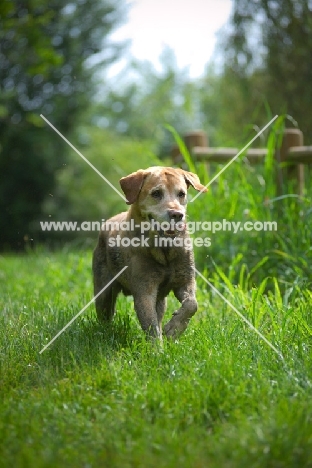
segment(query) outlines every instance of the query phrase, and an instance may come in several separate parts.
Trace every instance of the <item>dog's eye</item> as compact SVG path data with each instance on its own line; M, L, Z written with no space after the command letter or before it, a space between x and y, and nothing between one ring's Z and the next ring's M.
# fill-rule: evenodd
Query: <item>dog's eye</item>
M158 199L162 197L162 193L161 190L154 190L151 194L152 197L156 199Z
M181 191L178 192L178 197L180 198L184 198L186 196L185 192L181 190Z

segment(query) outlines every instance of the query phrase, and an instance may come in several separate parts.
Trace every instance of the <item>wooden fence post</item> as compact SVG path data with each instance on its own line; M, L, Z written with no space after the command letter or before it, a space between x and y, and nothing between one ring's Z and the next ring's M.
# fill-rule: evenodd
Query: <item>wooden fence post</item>
M276 158L278 163L277 172L277 195L280 195L284 193L284 186L286 181L291 181L291 180L295 182L295 189L297 194L302 195L304 186L304 164L296 164L290 165L285 168L281 168L279 165L287 161L287 155L290 147L294 147L303 146L303 133L298 129L285 129L284 133L281 147L279 151L276 151Z
M191 155L192 153L192 149L195 147L208 147L208 138L206 133L202 130L194 130L184 135L184 142ZM170 154L174 164L181 162L181 156L180 151L178 145L174 145L171 149Z
M206 133L202 130L197 130L188 133L184 135L184 141L189 151L191 152L193 147L208 147L208 138Z
M208 137L205 131L201 130L194 130L184 135L184 141L187 148L191 155L192 155L192 151L194 147L203 147L207 148L209 145ZM207 174L209 174L209 164L210 163L206 162L204 163Z

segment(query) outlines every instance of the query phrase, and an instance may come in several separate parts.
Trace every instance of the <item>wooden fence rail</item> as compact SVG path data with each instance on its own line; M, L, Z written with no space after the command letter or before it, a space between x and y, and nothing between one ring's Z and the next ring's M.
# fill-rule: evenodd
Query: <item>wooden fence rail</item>
M295 187L296 191L299 195L303 195L304 185L304 164L312 164L312 146L303 146L303 133L298 129L285 129L281 147L275 151L274 156L276 163L276 179L277 195L283 194L284 181L291 180L295 182ZM203 161L208 164L213 163L226 163L236 156L239 151L237 148L217 148L209 147L208 138L204 131L200 130L190 132L184 136L184 141L192 157L196 161ZM247 158L250 164L256 164L263 163L267 153L267 149L257 149L249 148L241 158ZM174 163L177 164L181 162L182 158L177 147L173 147L171 155Z

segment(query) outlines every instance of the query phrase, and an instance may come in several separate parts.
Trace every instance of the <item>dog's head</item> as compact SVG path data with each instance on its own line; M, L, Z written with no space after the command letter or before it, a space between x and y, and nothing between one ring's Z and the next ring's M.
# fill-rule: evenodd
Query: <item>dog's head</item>
M165 222L170 223L170 229L166 230L166 235L174 235L176 230L174 227L179 222L179 231L184 229L186 217L187 189L191 186L199 191L206 192L207 190L200 182L197 175L180 169L175 169L168 167L152 167L145 170L140 170L122 178L120 182L121 187L127 199L127 204L133 205L132 209L134 214L138 221L155 221L161 224Z

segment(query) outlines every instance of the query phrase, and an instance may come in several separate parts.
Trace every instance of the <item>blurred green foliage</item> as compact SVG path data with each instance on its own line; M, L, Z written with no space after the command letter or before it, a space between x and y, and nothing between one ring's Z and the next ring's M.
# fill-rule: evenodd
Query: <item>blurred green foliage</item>
M233 140L238 136L240 126L253 123L261 127L268 119L268 108L274 115L287 113L293 117L304 134L306 144L312 144L312 116L310 111L312 104L312 73L311 60L312 38L312 5L310 0L234 0L232 13L228 26L224 29L221 47L224 65L220 87L220 107L224 109L219 125L222 128L227 128L227 133Z
M68 157L67 162L56 174L56 185L55 189L46 200L43 207L43 220L56 221L74 220L80 223L84 221L100 221L128 208L124 200L111 188L109 184L81 159L73 150ZM80 151L103 176L122 193L119 183L120 178L136 170L140 167L147 167L160 164L153 152L154 143L147 140L137 140L124 136L119 136L107 130L94 126L79 125L76 130L74 137L78 144ZM68 241L72 241L78 237L85 240L91 237L94 243L97 237L97 232L71 232L67 234L63 232L56 232L49 235L50 239L59 239L65 237ZM40 226L36 219L33 226L34 231Z
M208 274L217 273L222 281L227 277L227 283L239 284L243 288L249 288L259 284L266 277L266 288L272 288L277 277L283 292L297 284L310 284L312 280L311 264L312 260L311 238L312 222L311 200L312 192L308 174L304 197L298 195L295 190L293 181L285 181L285 194L277 197L275 181L276 174L274 161L270 164L253 166L242 155L209 186L208 193L202 195L188 205L189 220L218 222L227 226L215 232L211 230L199 229L192 237L209 238L212 244L208 247L194 248L197 267ZM284 129L285 116L280 116L264 135L268 152L273 154L276 148L278 137ZM211 164L209 168L202 163L195 163L197 172L203 181L208 180L223 169L223 165ZM229 227L229 223L241 223L236 233L233 227ZM255 227L250 230L243 228L246 222ZM274 225L261 228L260 224L274 223Z
M165 130L165 124L171 124L181 134L200 124L197 108L198 100L197 85L190 80L187 71L179 68L176 61L174 51L166 46L160 57L161 71L159 71L148 61L141 62L133 60L119 78L111 82L94 110L94 121L105 127L114 131L121 135L125 135L141 140L146 139L155 141L155 151L160 158L168 156L173 142L172 138L169 132ZM127 80L123 79L126 74Z
M174 140L168 128L173 127L180 135L194 128L207 130L210 146L243 146L275 114L290 113L304 133L306 143L311 143L311 68L309 64L312 37L311 4L306 0L280 0L275 2L235 0L230 24L221 33L220 51L222 55L222 66L211 63L202 78L190 79L187 69L179 69L173 51L166 47L160 59L161 72L148 62L133 61L116 77L108 78L107 67L123 54L121 45L113 44L109 35L126 16L125 4L102 0L81 0L75 3L55 1L51 2L31 0L26 6L14 1L2 2L0 6L0 218L0 249L22 247L26 244L50 240L54 236L40 231L39 220L99 220L126 208L123 200L39 117L42 112L118 190L120 177L135 170L157 164L171 165L170 153ZM261 205L267 196L269 186L272 199L274 186L272 167L254 168L243 163L227 170L220 180L217 193L215 183L208 197L209 205L194 211L193 216L221 216L219 205L226 206L225 215L244 218L246 211L260 217L260 212L250 208ZM266 247L258 235L254 241L258 248L251 248L250 240L240 240L240 245L227 237L219 238L224 250L223 258L243 252L256 252L255 264L265 256ZM293 201L281 202L287 219L295 219L299 206ZM206 182L212 177L198 166L197 170ZM265 146L267 142L264 134L254 143L258 146ZM71 240L76 234L62 234L56 237Z
M66 161L68 150L63 144L58 136L52 134L40 117L40 113L52 121L55 126L69 137L82 115L89 107L91 98L96 90L96 70L111 63L120 53L120 45L112 45L108 36L124 16L121 1L117 7L111 0L82 0L74 2L32 0L26 3L17 1L3 1L0 7L0 122L0 172L1 176L0 191L0 248L20 248L29 235L29 223L41 216L44 201L55 186L55 174Z

